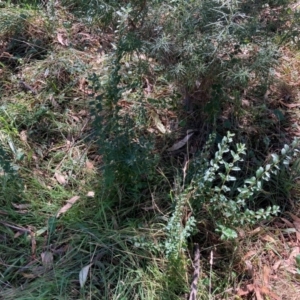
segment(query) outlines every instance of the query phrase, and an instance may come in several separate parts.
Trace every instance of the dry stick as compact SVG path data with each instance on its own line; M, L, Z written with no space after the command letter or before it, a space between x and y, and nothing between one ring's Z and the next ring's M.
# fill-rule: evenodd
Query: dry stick
M211 300L211 292L212 284L211 286L212 280L212 273L213 257L213 252L211 249L210 256L210 263L209 261L210 265L210 271L209 286L209 296Z
M18 226L8 223L4 221L0 220L0 224L5 225L3 226L9 227L16 230L23 232L29 233L30 234L31 232L32 231L23 227Z
M19 84L20 86L27 91L31 91L34 95L37 95L37 93L34 88L29 85L23 81L21 80L20 79Z
M197 294L197 287L198 281L200 274L200 255L199 244L196 243L194 246L195 246L194 259L194 267L193 280L191 286L191 290L189 298L189 300L196 300Z

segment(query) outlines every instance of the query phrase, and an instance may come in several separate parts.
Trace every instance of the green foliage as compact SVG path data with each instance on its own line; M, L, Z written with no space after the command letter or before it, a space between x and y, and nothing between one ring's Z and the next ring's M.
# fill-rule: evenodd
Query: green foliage
M90 1L78 0L75 1L71 0L64 0L60 2L64 6L68 8L68 10L75 14L78 17L80 17L90 23L94 22L98 22L102 20L105 21L102 23L106 24L111 22L115 10L115 6L113 1L108 1L88 0Z
M279 212L279 207L275 205L267 208L254 211L248 208L256 195L262 190L264 181L269 181L272 175L276 175L282 168L288 167L291 160L297 153L297 140L294 141L291 146L285 145L281 152L281 156L274 154L271 155L272 160L263 167L259 167L253 177L246 179L240 187L234 184L237 180L236 172L242 172L239 163L243 161L243 157L246 149L244 144L236 144L236 150L231 150L230 145L232 141L233 134L228 133L218 145L218 150L211 161L207 163L206 168L202 168L195 174L191 184L194 187L192 205L200 210L203 205L206 211L210 214L211 218L223 234L225 227L229 227L233 228L247 224L254 224L261 220L268 219L271 215ZM228 232L221 237L225 238ZM197 165L197 158L195 162Z
M18 173L4 150L0 147L1 185L0 202L7 222L1 235L1 253L6 253L0 270L2 277L0 297L7 299L59 298L82 299L181 299L189 288L190 261L186 251L200 224L207 223L225 240L237 238L237 227L251 225L268 218L279 211L277 204L260 210L259 201L267 180L271 186L279 174L284 178L297 147L296 143L283 148L280 155L272 154L266 164L258 163L245 170L246 149L256 151L243 144L233 145L233 135L229 133L215 146L216 138L213 134L201 150L201 142L208 130L196 141L201 153L192 159L182 182L177 181L168 201L170 185L181 161L174 156L175 165L169 165L170 152L164 155L172 134L177 135L183 124L192 124L185 117L188 112L180 110L179 94L192 100L197 108L189 107L194 119L201 119L202 114L208 115L216 127L220 123L218 117L229 105L235 115L240 108L240 97L257 85L266 89L271 79L271 70L280 54L272 40L283 22L280 18L265 24L260 18L268 3L272 7L285 1L205 1L79 0L43 1L12 1L18 5L6 6L0 13L1 36L5 37L5 49L19 62L11 81L20 75L27 84L36 86L36 94L21 92L15 96L12 91L1 110L2 139L11 147L12 161L20 166ZM63 26L73 38L73 31L96 43L102 43L99 53L90 52L74 38L67 47L59 44L56 29ZM93 129L89 127L90 116L86 111L86 91L78 91L78 78L84 77L91 67L95 73L89 78L95 93L91 104ZM151 112L159 112L163 108L172 118L165 117L160 120L170 133L157 133ZM53 254L54 260L50 270L43 270L40 253L46 251ZM78 272L88 264L90 268L85 287L80 289L78 283ZM8 208L21 195L26 204L7 215ZM31 239L13 231L20 226L29 228ZM206 296L205 285L211 287L210 279L200 278L202 293ZM297 34L286 29L284 33L287 40ZM43 11L35 18L33 8L43 7ZM54 216L63 206L66 210L59 219ZM80 197L76 204L69 207L75 195ZM87 65L90 58L97 60L96 64ZM32 50L40 60L32 61ZM273 110L276 117L289 119ZM89 30L79 22L83 21L90 25ZM18 174L22 174L26 193ZM203 273L207 272L203 254ZM258 167L252 178L247 175ZM200 129L196 121L191 128ZM59 182L56 175L60 175L65 179ZM16 151L12 139L20 149ZM219 133L225 128L217 128Z
M151 5L149 16L139 30L140 37L143 42L146 53L157 61L162 68L160 73L170 81L176 82L178 89L183 93L192 93L196 90L201 92L203 96L209 97L213 85L221 84L223 92L229 96L234 89L240 90L246 87L250 81L257 80L262 84L266 83L269 77L269 70L276 62L277 52L266 30L260 30L261 24L258 20L254 19L243 11L242 3L235 1L178 1L170 2L162 1ZM260 5L257 10L262 10L264 6Z
M300 255L298 255L295 257L296 265L297 274L300 274Z
M98 24L102 26L107 30L107 26L117 27L120 20L119 17L123 10L130 8L131 12L131 21L135 22L137 17L142 15L146 8L146 0L133 0L124 2L116 0L74 0L62 0L61 3L64 6L71 12L79 18L90 24Z
M15 202L20 199L20 195L23 191L23 186L22 181L18 175L17 170L16 172L17 167L13 166L5 150L0 145L0 202L1 206L5 207L6 206L11 207L11 202Z
M4 51L12 55L5 60L13 66L17 65L18 63L22 63L24 58L30 58L41 59L47 52L46 46L49 46L50 32L49 32L39 24L33 24L39 17L30 5L23 4L21 9L17 6L9 6L0 10L0 36L4 42ZM40 19L36 22L39 23Z
M196 227L197 222L201 221L203 210L206 212L205 218L214 224L216 231L221 235L221 239L232 239L237 237L236 228L250 224L254 224L259 221L268 219L270 216L279 213L279 205L270 206L264 209L262 208L256 211L249 208L252 201L262 190L264 181L269 181L272 175L277 175L282 168L288 167L291 161L298 153L298 141L296 140L289 146L285 144L281 151L281 155L271 154L271 160L263 167L259 167L253 177L246 179L242 185L238 186L234 184L237 180L237 173L242 171L239 165L243 161L243 157L246 153L246 148L244 144L236 143L236 150L231 149L234 134L228 132L227 134L218 145L218 149L215 153L213 159L208 160L209 152L214 138L211 136L203 150L195 160L193 170L198 170L193 175L191 182L181 191L177 193L174 211L168 222L167 229L168 236L165 246L167 256L176 258L184 251L188 238ZM182 222L183 212L187 206L192 207L194 214L183 226Z
M0 29L1 35L2 37L9 34L13 35L17 34L21 33L20 32L24 27L27 22L27 19L31 17L30 16L29 12L25 10L24 11L7 9L1 9L0 14Z
M193 216L189 218L184 226L182 226L182 220L185 206L187 205L189 199L189 195L190 190L188 189L180 193L175 200L175 209L173 213L168 222L166 229L168 233L167 239L165 243L166 255L169 259L173 260L177 260L181 256L183 252L182 251L186 250L187 242L188 238L194 230L196 225L196 221Z
M160 157L154 153L154 140L148 131L146 135L147 125L147 117L143 103L142 83L140 76L141 69L131 77L131 72L124 67L124 61L129 53L140 50L141 44L136 35L130 32L126 32L126 25L124 21L131 12L133 10L129 7L117 12L119 16L119 23L116 34L117 38L116 50L106 61L107 66L106 71L102 76L92 76L91 81L94 88L98 95L92 103L92 112L95 116L94 127L95 125L95 132L104 163L103 174L107 187L116 187L124 191L125 194L129 194L133 201L136 197L140 198L140 191L148 187L148 181L154 180L155 169ZM130 113L122 108L119 103L123 95L132 91L133 88L135 91L131 96L137 104Z
M3 175L13 176L15 173L8 158L7 154L3 148L1 146L0 148L0 160L1 172L3 172L2 176Z
M195 107L206 105L206 113L213 118L220 113L222 104L237 98L236 107L242 93L251 86L251 89L268 86L272 76L271 70L277 62L280 53L274 42L275 32L266 27L260 16L266 8L267 1L260 2L246 1L185 1L181 0L173 1L130 1L126 4L116 1L91 1L83 3L76 1L72 5L66 0L65 5L72 9L87 12L88 5L96 16L110 16L104 23L108 22L115 33L115 40L112 45L115 49L114 57L119 56L117 61L124 63L125 52L129 58L126 62L128 70L121 66L116 70L110 69L111 74L119 76L120 85L134 85L133 78L147 74L155 78L162 78L169 84L175 84L175 88L184 98L189 99ZM136 64L134 56L141 66L142 59L145 67L142 72L133 68ZM136 74L128 77L129 69ZM109 56L110 64L115 63L114 59ZM248 9L254 3L255 9ZM150 59L156 63L149 64ZM86 14L92 18L93 14ZM93 9L97 2L98 7ZM277 23L278 29L281 23ZM118 89L113 93L119 93Z

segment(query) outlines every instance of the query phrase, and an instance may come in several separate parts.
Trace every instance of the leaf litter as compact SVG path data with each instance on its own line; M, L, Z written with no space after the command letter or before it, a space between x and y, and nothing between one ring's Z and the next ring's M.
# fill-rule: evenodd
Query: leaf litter
M80 196L75 196L71 198L67 201L67 204L66 204L60 209L56 215L56 219L57 218L63 214L64 214L77 202L80 198Z

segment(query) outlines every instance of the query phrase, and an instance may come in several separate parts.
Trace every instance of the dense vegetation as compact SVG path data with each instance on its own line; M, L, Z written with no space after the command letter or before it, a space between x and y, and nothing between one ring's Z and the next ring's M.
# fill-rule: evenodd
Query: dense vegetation
M271 286L269 269L280 264L299 273L300 251L297 247L299 218L299 159L298 124L299 88L298 71L299 21L298 4L292 1L162 0L67 0L0 1L0 164L1 168L0 215L0 299L240 299L249 297L283 299ZM277 273L292 292L286 299L297 299L297 283Z

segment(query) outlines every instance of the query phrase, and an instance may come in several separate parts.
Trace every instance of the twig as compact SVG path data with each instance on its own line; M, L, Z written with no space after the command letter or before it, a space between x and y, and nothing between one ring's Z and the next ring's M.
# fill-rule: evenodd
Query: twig
M17 230L21 232L31 233L31 230L27 229L23 227L18 226L8 223L4 221L0 220L0 224L5 225L3 226L9 227L13 229Z
M197 294L197 286L200 274L200 255L199 244L196 243L195 245L194 260L194 267L193 280L191 286L191 290L189 298L189 300L196 300Z
M209 286L209 296L211 300L211 294L212 284L211 286L212 280L212 273L213 257L213 252L211 249L210 256L210 263L209 261L210 265L210 271Z
M27 91L31 91L34 95L37 95L37 93L34 88L29 85L23 81L21 79L19 82L20 87Z

